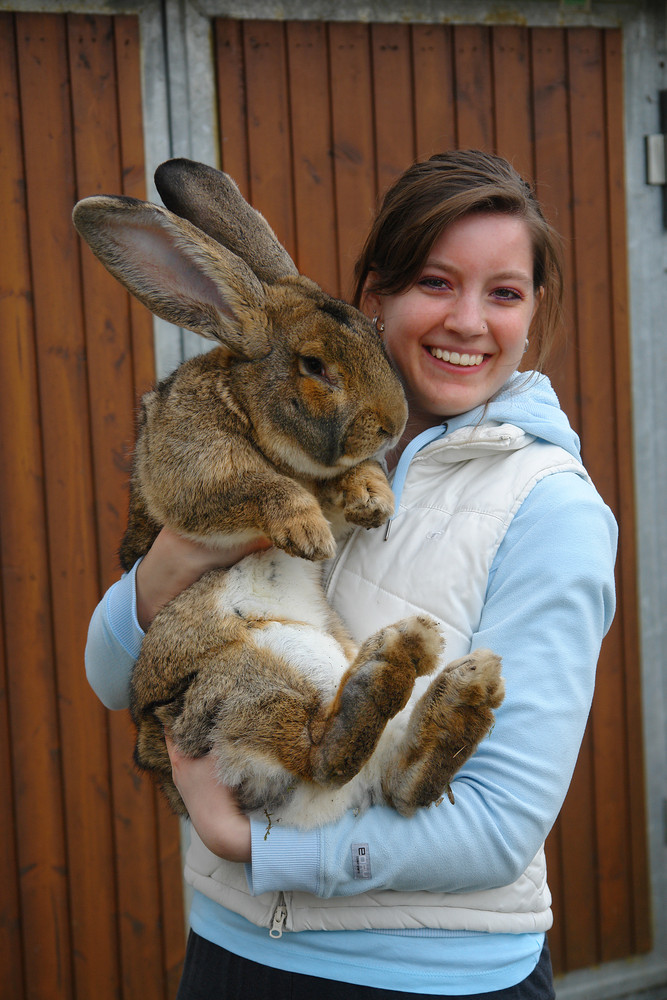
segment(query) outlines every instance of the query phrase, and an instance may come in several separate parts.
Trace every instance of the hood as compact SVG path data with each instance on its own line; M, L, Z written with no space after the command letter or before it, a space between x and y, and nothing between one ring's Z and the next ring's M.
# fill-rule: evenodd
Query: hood
M567 417L560 407L558 399L547 376L534 372L517 372L485 407L481 406L462 415L447 420L446 436L463 427L475 427L492 422L499 424L512 424L532 436L561 447L578 460L581 460L579 438L571 427Z
M521 447L526 441L525 435L559 446L580 462L580 440L572 429L548 378L537 372L515 373L489 403L423 431L408 444L402 454L393 475L392 487L395 498L395 510L387 525L387 536L390 523L399 511L400 500L410 463L417 453L431 444L446 444L449 440L467 444L468 457L474 457L474 445L478 444L483 452L495 438L500 437L507 424L522 431L523 444L516 440L513 445ZM501 428L501 435L494 434L494 428ZM470 434L462 434L464 428L470 428ZM505 436L505 444L512 445Z

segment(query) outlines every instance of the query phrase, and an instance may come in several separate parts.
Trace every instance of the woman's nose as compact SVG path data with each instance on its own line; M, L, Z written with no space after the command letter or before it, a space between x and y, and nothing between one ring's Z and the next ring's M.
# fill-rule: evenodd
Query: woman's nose
M444 324L446 330L470 337L485 333L487 328L484 318L483 304L477 296L461 294L448 311Z

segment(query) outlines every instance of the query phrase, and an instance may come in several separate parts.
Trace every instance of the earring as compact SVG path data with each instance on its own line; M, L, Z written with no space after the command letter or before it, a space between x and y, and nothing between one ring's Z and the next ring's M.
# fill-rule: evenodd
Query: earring
M529 347L529 340L530 339L526 338L524 350L524 354L528 351Z
M372 323L376 330L380 333L384 332L385 327L383 322L378 323L378 318L377 314L372 317Z

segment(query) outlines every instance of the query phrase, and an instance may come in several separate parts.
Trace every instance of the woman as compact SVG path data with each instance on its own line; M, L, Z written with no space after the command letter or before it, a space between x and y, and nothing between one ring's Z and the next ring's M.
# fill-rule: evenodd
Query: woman
M420 810L410 820L381 805L312 832L266 826L241 815L230 791L216 784L207 758L189 762L171 751L174 776L194 826L185 875L195 888L188 953L179 998L275 996L338 998L428 996L554 997L545 932L552 922L542 846L567 792L590 706L597 656L614 610L615 523L580 464L578 442L545 377L517 372L531 336L541 365L558 324L562 284L557 242L528 187L506 161L474 150L436 156L407 170L386 195L358 264L355 302L371 316L403 381L409 405L409 425L388 463L398 503L389 530L355 531L328 571L328 595L358 640L409 612L426 611L443 623L449 660L486 646L502 656L506 695L491 733L452 783L456 803ZM92 618L86 664L92 685L109 708L127 705L127 679L145 628L159 607L213 565L229 565L250 550L212 551L163 531L138 567L112 588Z

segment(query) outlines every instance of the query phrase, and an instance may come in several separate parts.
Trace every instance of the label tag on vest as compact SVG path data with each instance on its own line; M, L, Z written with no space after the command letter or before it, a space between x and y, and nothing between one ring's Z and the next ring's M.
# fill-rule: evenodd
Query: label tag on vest
M354 879L371 879L371 873L370 853L368 844L353 844L351 847L353 870Z

